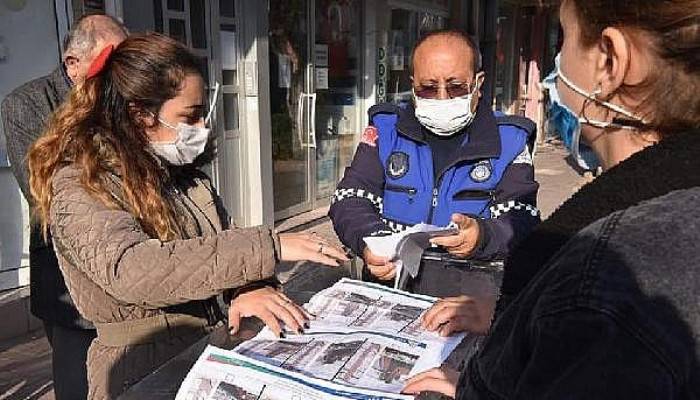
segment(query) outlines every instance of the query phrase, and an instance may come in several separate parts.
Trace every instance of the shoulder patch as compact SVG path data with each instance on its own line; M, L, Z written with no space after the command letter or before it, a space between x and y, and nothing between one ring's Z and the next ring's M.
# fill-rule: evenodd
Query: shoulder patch
M378 131L376 127L372 126L367 126L364 130L362 135L360 139L360 143L363 143L372 147L376 147L376 143L378 138Z

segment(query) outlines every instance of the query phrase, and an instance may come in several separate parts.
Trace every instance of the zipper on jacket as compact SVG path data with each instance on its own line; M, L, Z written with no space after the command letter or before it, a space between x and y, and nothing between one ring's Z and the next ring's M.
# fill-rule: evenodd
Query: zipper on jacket
M403 186L399 185L387 184L385 186L385 190L390 191L408 194L409 198L409 200L408 198L409 203L413 203L414 199L414 197L417 193L417 189L412 187Z
M432 193L432 202L431 207L429 211L428 220L430 224L433 224L433 218L434 212L439 203L438 198L439 194L439 190L442 181L443 175L441 174L438 179L435 186L434 187Z

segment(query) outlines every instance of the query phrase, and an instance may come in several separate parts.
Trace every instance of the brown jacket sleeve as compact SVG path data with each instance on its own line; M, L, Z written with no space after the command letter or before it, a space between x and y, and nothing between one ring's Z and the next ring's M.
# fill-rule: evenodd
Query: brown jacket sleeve
M67 279L73 274L81 274L96 283L100 288L119 301L151 308L159 308L194 300L205 299L225 290L272 277L274 272L276 237L270 229L262 227L226 230L215 236L165 242L151 238L144 232L136 219L127 211L110 209L94 198L79 183L77 169L70 167L59 170L54 178L50 217L50 225L56 250L64 260L61 266Z

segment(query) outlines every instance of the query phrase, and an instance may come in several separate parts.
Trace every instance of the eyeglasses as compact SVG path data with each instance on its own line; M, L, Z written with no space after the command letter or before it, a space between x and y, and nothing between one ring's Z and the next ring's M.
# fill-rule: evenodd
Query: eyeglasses
M479 84L480 80L483 76L483 72L477 73L473 82L469 83L462 82L455 80L448 83L444 86L449 98L454 98L466 96L474 92ZM413 89L415 96L426 99L435 99L439 96L439 91L442 86L438 85L434 85L422 85L414 86Z
M453 98L462 97L472 93L472 84L466 83L452 82L444 86L449 98ZM414 88L414 92L417 97L428 99L434 99L438 97L441 86L437 85L420 85L415 87Z

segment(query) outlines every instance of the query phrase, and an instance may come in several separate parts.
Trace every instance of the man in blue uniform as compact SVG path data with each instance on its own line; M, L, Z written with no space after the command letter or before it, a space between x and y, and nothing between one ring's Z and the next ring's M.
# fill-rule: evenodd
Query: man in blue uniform
M330 210L330 216L340 240L364 259L367 273L375 279L386 281L393 279L396 271L391 261L372 254L363 241L363 237L389 234L421 222L442 226L454 223L459 227L459 234L433 239L433 243L448 252L452 258L484 261L501 260L541 220L536 205L538 185L534 180L534 170L528 142L535 134L535 124L525 118L496 115L482 98L481 89L485 79L477 46L469 36L458 30L444 30L431 33L420 40L414 49L412 78L414 102L406 105L380 104L369 109L370 126L365 129L353 160L338 186ZM459 294L459 276L424 269L425 264L412 291L442 296Z

